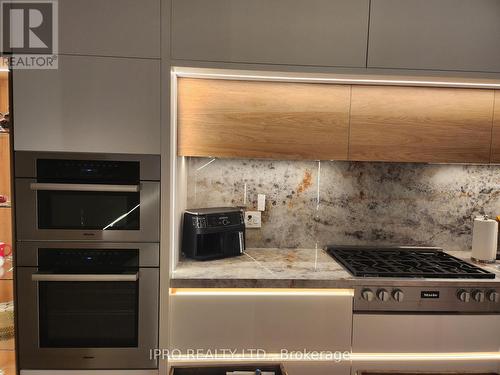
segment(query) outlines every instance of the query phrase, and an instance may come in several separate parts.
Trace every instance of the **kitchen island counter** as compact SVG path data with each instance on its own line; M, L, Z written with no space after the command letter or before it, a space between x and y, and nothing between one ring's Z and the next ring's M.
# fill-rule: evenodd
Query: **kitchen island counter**
M373 283L373 278L355 278L322 249L285 249L263 248L261 249L247 249L242 256L210 261L181 260L173 272L170 284L171 288L351 288L356 286L363 285L369 281ZM376 278L377 285L418 286L416 285L452 286L459 285L463 287L479 283L486 283L489 287L500 286L500 263L481 267L496 274L496 279L441 279L403 278ZM448 252L449 254L470 262L470 252Z

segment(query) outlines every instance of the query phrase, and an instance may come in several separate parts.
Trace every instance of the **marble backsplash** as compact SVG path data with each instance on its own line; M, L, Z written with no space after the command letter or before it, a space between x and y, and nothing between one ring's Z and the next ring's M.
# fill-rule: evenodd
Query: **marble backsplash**
M481 214L500 215L500 166L472 165L441 165L323 161L285 161L188 158L188 187L187 204L188 208L224 206L243 206L249 209L256 209L257 194L266 194L266 209L262 214L262 229L247 229L247 247L262 248L309 248L322 247L328 243L347 244L392 244L440 246L448 250L470 250L472 241L472 225L474 217Z

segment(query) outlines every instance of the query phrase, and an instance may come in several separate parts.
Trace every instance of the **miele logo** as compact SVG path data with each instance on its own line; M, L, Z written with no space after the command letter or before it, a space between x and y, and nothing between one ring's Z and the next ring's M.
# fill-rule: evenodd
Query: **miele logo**
M439 291L422 291L421 294L421 298L439 298L440 296L440 295Z

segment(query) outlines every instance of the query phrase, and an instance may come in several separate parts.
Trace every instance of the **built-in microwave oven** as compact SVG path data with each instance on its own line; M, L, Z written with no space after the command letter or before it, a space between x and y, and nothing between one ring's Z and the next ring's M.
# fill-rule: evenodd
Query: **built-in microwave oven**
M157 368L158 362L150 357L150 350L158 346L159 247L158 243L53 242L42 241L17 243L17 289L19 365L22 370L35 369L144 369Z
M50 153L24 152L15 152L15 173L17 241L59 240L127 242L159 242L160 196L160 156L151 155Z

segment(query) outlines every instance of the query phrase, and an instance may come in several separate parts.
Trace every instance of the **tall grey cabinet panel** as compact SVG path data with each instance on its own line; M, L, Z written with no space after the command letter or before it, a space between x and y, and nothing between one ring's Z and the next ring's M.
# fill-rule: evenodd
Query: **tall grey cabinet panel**
M160 154L160 61L147 59L109 58L76 56L60 56L58 70L18 70L14 72L13 83L13 104L15 123L15 150L83 152L140 153Z
M180 0L173 0L172 17L172 55L174 59L229 62L322 66L366 67L369 0Z
M371 0L368 67L469 71L500 72L500 1L496 0Z
M59 53L74 54L154 58L160 58L160 0L64 0L59 2Z

